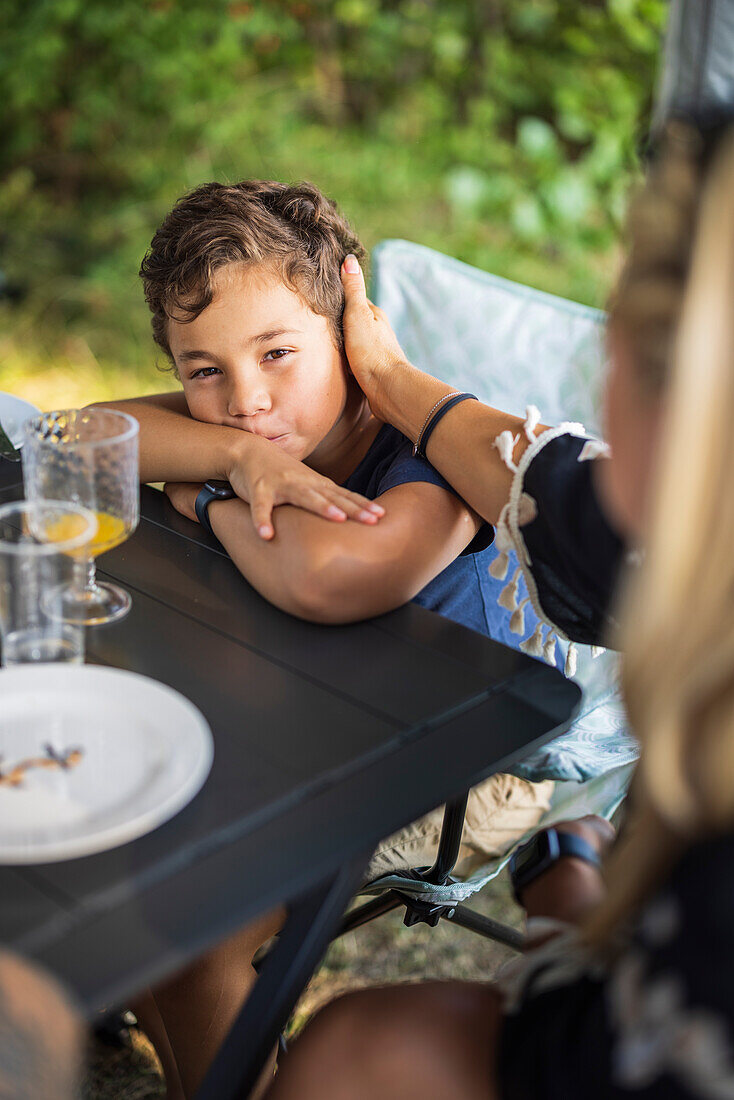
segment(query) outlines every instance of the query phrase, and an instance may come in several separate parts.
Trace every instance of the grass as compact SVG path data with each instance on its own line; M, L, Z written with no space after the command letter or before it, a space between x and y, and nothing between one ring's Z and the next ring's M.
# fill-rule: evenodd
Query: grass
M516 955L500 945L445 922L434 929L422 924L409 929L403 925L400 911L394 911L332 943L322 965L312 979L297 1006L288 1028L289 1037L296 1035L315 1011L335 996L353 989L396 982L413 982L432 979L480 981L492 979L501 965ZM165 1089L154 1051L143 1034L133 1028L130 1049L117 1050L94 1040L90 1045L86 1077L81 1100L164 1100ZM521 926L522 914L512 899L507 878L503 876L472 901L471 908L517 927Z
M180 383L169 373L159 369L152 346L138 363L125 363L97 357L91 349L89 342L79 335L62 336L55 346L49 346L50 341L36 341L22 328L0 337L0 389L30 401L43 409L78 407L96 401L117 399L177 389Z

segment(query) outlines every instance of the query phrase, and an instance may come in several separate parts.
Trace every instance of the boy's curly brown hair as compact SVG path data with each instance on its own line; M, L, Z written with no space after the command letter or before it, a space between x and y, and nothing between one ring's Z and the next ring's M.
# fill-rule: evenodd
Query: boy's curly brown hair
M154 339L173 362L167 331L172 308L178 320L194 320L213 300L213 273L228 263L274 264L286 283L314 312L327 318L337 347L343 346L342 316L345 300L340 279L340 264L350 251L363 262L367 253L336 205L308 182L291 185L271 181L249 180L230 185L213 182L201 186L179 199L156 232L139 271L151 313Z

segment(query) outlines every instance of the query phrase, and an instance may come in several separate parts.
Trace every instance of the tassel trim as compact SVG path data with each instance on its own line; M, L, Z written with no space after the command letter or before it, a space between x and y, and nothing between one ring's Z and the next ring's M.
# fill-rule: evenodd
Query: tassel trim
M520 436L513 436L512 432L508 429L499 434L494 441L494 445L499 452L501 459L507 468L513 472L517 472L517 467L514 462L513 455L514 449L519 440Z
M509 628L512 633L522 636L525 632L525 624L524 613L525 605L530 602L529 597L525 597L518 605L516 609L513 613L510 620Z
M519 649L530 656L541 657L544 655L544 650L542 633L545 625L543 622L539 622L531 636L519 645Z
M497 604L504 609L513 612L518 608L518 600L517 602L519 580L522 573L521 567L518 566L511 581L503 589L497 600Z
M509 554L506 552L500 552L497 557L493 560L488 569L489 574L494 578L500 580L504 580L507 574L509 563Z
M535 429L540 422L540 412L538 408L533 405L526 406L526 420L523 429L526 437L529 443L534 443L536 439Z
M583 462L601 457L607 458L611 456L611 450L608 444L602 440L592 439L585 444L578 458L578 462Z

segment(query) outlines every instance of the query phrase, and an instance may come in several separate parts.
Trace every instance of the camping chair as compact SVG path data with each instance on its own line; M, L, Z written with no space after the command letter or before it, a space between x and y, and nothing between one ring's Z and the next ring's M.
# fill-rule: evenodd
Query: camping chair
M602 312L488 274L428 248L400 240L381 241L372 254L372 299L385 311L408 358L423 369L505 411L523 416L528 402L539 407L544 424L579 420L592 435L599 432L600 387L603 370ZM594 813L610 818L623 800L639 749L629 731L616 686L617 656L608 651L594 656L590 647L579 646L574 677L584 689L578 717L566 733L534 753L513 770L527 780L556 779L551 807L540 823L541 828L566 817ZM511 850L460 881L452 875L458 856L468 792L447 805L434 866L386 875L365 886L361 892L378 896L347 913L338 936L402 905L407 925L447 920L521 950L523 936L461 904L498 875L524 837ZM497 599L514 575L517 563L511 560L507 574L491 580ZM515 586L514 603L522 602L526 594L521 576ZM563 668L566 644L557 642Z

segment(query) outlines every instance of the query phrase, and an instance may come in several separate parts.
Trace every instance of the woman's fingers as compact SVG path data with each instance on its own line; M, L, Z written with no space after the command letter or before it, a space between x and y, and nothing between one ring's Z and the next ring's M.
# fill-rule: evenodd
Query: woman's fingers
M342 266L342 282L344 287L347 303L351 306L362 304L367 305L366 289L363 272L356 256L350 253L346 257Z
M345 307L343 317L345 349L351 371L367 397L375 415L381 418L382 391L390 374L398 367L407 365L406 357L384 313L368 300L362 273L356 258L350 255L344 260L341 270L341 276L345 297Z
M341 276L345 297L345 305L343 317L343 322L345 329L352 330L358 335L371 329L377 319L375 308L367 297L364 276L356 256L349 254L342 264Z

